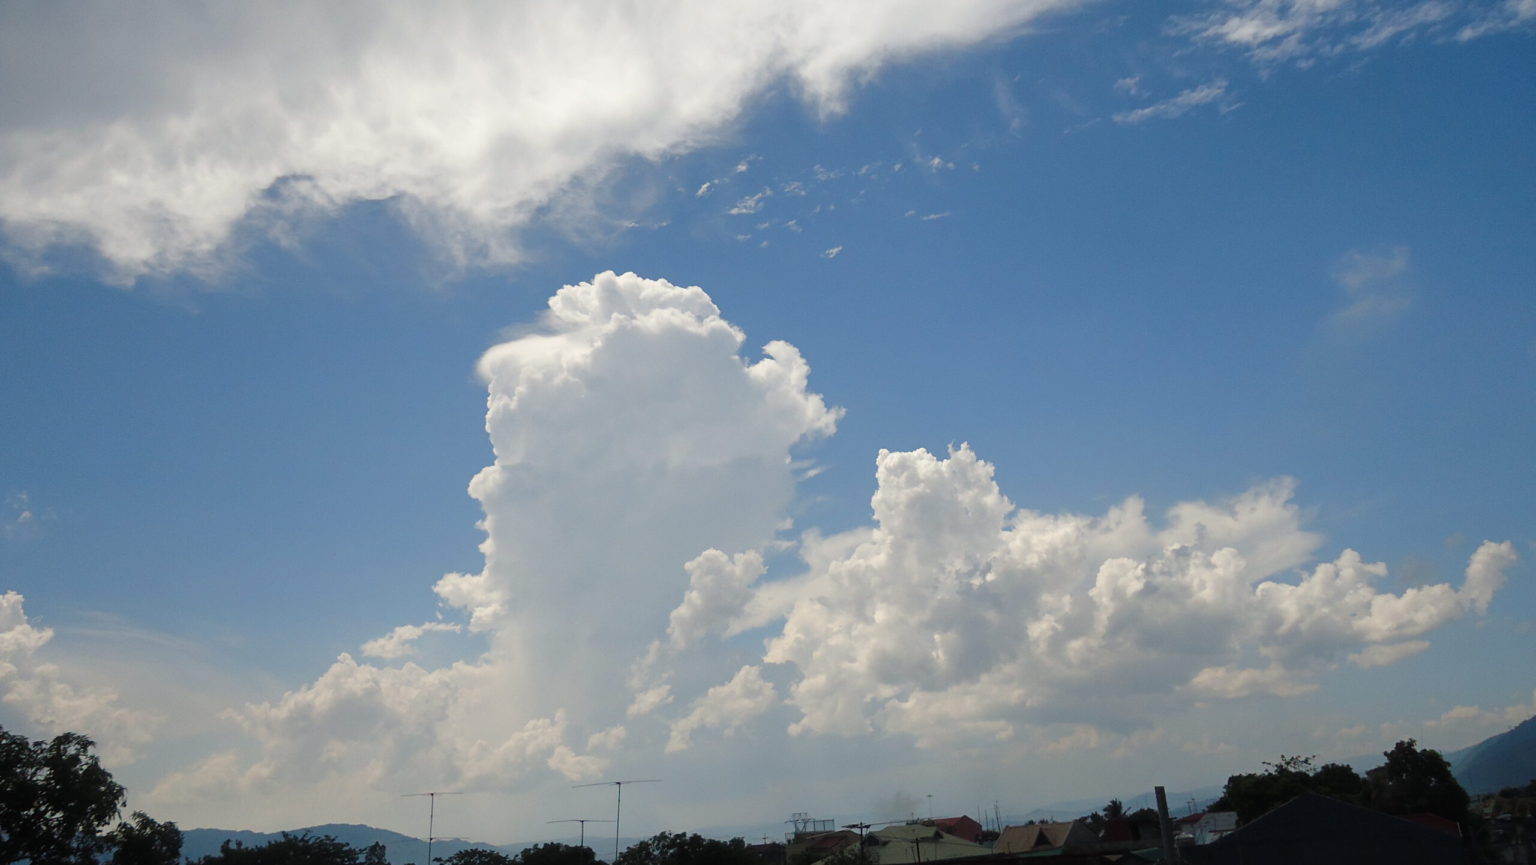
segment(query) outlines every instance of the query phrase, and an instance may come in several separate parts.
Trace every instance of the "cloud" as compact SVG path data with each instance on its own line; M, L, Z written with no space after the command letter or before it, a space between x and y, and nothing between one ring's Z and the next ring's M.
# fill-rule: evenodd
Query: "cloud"
M451 261L471 265L516 262L524 255L516 233L548 208L597 214L581 204L625 158L657 160L715 142L758 95L785 82L822 115L842 111L852 88L890 62L1018 32L1043 15L1080 6L1083 0L962 0L939 7L913 0L827 4L804 0L758 6L722 5L701 0L642 8L625 4L547 0L513 4L469 1L425 6L282 2L257 6L224 5L192 17L174 3L4 6L0 19L0 217L12 260L40 269L54 248L82 245L99 254L116 279L217 268L246 238L302 236L305 226L360 201L384 201Z
M39 509L28 492L23 490L8 494L0 507L0 539L14 541L33 539L42 531L41 525L47 520L52 518L52 513Z
M789 343L769 341L758 358L744 356L745 335L723 317L703 289L605 272L555 293L538 325L485 352L477 366L488 391L486 425L495 458L468 486L484 510L484 567L478 573L445 575L436 587L446 617L465 619L487 644L484 654L435 668L409 662L383 667L344 654L314 681L273 700L245 705L228 716L242 732L253 755L188 767L156 793L169 803L225 798L270 797L268 811L292 808L279 794L294 785L357 797L368 790L431 787L489 790L592 777L604 769L639 719L661 711L674 700L671 672L648 675L666 632L685 646L718 632L745 600L742 590L763 570L760 553L777 535L804 461L793 457L797 446L834 432L842 413L809 389L809 365ZM450 623L402 627L368 646L375 654L396 657L421 630L449 630ZM697 707L696 726L721 726L724 709ZM746 673L730 693L744 699L758 693ZM730 558L717 549L748 550Z
M762 209L765 198L770 197L774 194L771 189L765 188L761 192L739 199L728 212L731 215L742 215L755 214Z
M109 763L128 763L137 759L140 747L151 741L164 720L149 713L121 706L117 692L108 688L83 687L70 682L67 674L54 664L42 662L36 656L54 637L53 629L33 625L25 613L23 596L11 590L0 596L0 701L17 711L47 735L73 731L87 731L101 746L102 755Z
M821 257L828 259L835 259L843 250L845 246L839 245L826 249L821 253Z
M1292 63L1305 67L1323 57L1377 49L1395 41L1406 41L1420 35L1448 37L1456 21L1464 21L1455 37L1465 40L1518 26L1536 15L1531 0L1504 0L1500 2L1451 3L1446 0L1426 0L1408 5L1359 0L1231 0L1218 11L1174 18L1172 32L1192 36L1196 41L1244 51L1252 61L1261 65Z
M1332 279L1345 292L1346 304L1329 316L1325 324L1335 329L1356 329L1388 322L1404 314L1412 307L1414 290L1409 277L1411 266L1409 249L1405 246L1397 246L1385 250L1370 252L1355 250L1342 257L1332 270Z
M1536 18L1536 0L1506 0L1502 4L1477 16L1457 33L1457 40L1465 41L1530 25Z
M404 657L415 652L414 641L427 632L457 632L462 630L462 626L456 623L438 622L429 622L421 625L405 625L394 628L388 635L369 641L363 645L362 652L364 656L385 659L392 659Z
M693 733L702 728L718 728L729 736L747 722L764 712L778 702L778 695L773 686L762 678L761 669L755 666L743 666L727 684L712 688L691 705L689 713L671 724L671 733L666 748L669 753L684 750L690 746Z
M1424 726L1431 729L1450 729L1465 737L1484 737L1503 732L1536 715L1536 691L1532 691L1530 701L1500 708L1485 710L1478 706L1458 705L1446 711L1438 718L1424 722Z
M672 611L669 618L668 635L674 648L681 649L708 634L723 634L732 620L739 616L752 597L751 584L765 572L762 556L754 550L732 558L717 550L710 549L684 566L691 580L682 604Z
M1133 125L1156 119L1171 119L1179 117L1196 107L1225 99L1227 83L1223 80L1217 80L1182 92L1175 97L1137 109L1113 114L1113 121L1125 125Z
M1313 689L1318 674L1355 655L1359 662L1385 663L1411 654L1431 631L1467 615L1483 612L1514 558L1513 545L1484 543L1472 557L1461 589L1441 583L1394 594L1376 588L1388 572L1346 548L1336 559L1303 570L1321 540L1303 529L1288 480L1262 485L1224 503L1187 502L1170 509L1161 528L1147 519L1141 500L1131 498L1099 518L1018 511L993 483L991 467L963 446L942 459L924 452L882 452L877 462L873 531L844 555L815 564L777 635L770 639L763 661L791 666L797 672L788 699L801 713L791 732L853 735L879 731L906 732L929 744L975 735L1006 739L1021 725L1069 722L1125 730L1186 699L1237 699L1262 692L1289 696Z

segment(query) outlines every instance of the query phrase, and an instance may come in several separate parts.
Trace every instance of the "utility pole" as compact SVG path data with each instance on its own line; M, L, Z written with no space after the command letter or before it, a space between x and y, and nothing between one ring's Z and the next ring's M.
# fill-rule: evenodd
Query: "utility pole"
M433 865L431 854L433 840L435 817L435 796L440 795L464 795L460 792L440 791L430 791L421 793L403 794L402 798L415 797L429 797L429 830L427 838L427 858L426 865Z
M573 785L573 788L613 785L617 788L615 830L614 855L613 865L617 865L619 850L620 826L622 799L622 788L624 784L660 782L661 779L628 779L622 780L595 782L587 784Z
M584 836L584 831L585 823L590 822L615 822L601 819L587 818L572 818L568 819L546 821L550 824L576 822L580 824L580 842L579 846L585 847Z

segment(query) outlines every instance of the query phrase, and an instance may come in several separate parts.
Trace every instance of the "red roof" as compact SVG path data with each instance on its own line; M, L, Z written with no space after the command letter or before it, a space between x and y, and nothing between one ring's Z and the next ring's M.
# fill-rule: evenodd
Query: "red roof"
M928 821L937 828L947 833L972 842L978 842L984 828L978 822L966 815L962 815L957 817L943 818Z

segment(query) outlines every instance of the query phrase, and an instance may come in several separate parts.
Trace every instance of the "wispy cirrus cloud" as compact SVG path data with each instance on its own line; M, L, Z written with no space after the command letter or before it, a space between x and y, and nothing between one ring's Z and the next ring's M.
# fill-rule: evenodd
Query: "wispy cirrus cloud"
M1136 109L1115 113L1112 120L1123 125L1134 125L1157 119L1171 119L1179 117L1200 106L1226 101L1228 96L1227 82L1219 79L1203 85L1185 90L1171 98Z
M1353 329L1385 323L1404 315L1413 306L1414 290L1411 278L1411 254L1408 246L1400 246L1370 251L1354 250L1341 257L1330 275L1345 294L1345 304L1329 316L1324 324L1333 329L1349 328Z
M1524 25L1536 17L1531 0L1455 3L1444 0L1425 0L1407 5L1384 3L1373 0L1233 0L1212 11L1174 18L1169 29L1176 34L1189 36L1201 43L1239 50L1260 66L1289 63L1305 66L1325 57L1376 49L1389 44L1418 37L1466 40Z

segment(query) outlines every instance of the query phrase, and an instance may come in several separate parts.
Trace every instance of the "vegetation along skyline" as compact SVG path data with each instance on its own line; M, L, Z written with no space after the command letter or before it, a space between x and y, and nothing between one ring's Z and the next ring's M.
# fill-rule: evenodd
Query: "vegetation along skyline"
M38 740L86 732L135 811L178 826L263 830L352 822L421 834L424 790L464 793L437 803L435 833L500 843L550 837L549 820L613 816L615 779L663 779L622 791L624 835L760 824L794 812L875 822L926 809L951 813L1217 782L1282 754L1319 755L1319 764L1390 751L1400 740L1450 752L1536 715L1536 587L1532 586L1536 420L1536 8L1530 1L1004 0L737 3L113 4L0 5L0 728Z

